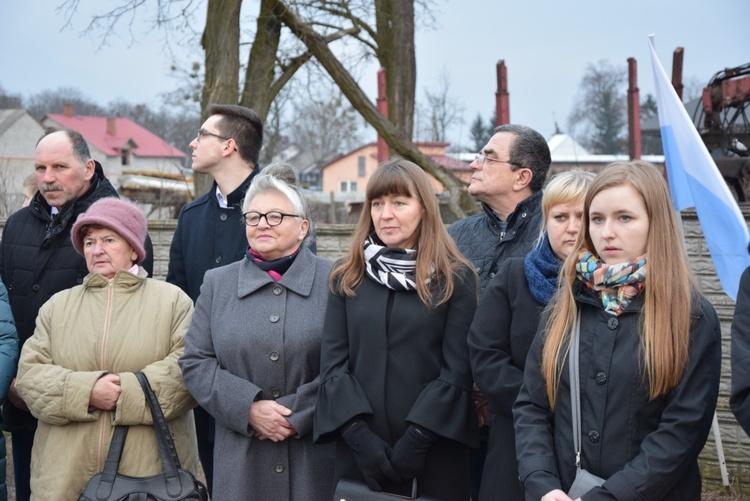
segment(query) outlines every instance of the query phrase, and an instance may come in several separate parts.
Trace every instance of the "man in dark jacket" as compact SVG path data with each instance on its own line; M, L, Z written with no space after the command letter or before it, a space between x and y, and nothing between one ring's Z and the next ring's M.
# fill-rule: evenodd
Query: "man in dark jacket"
M241 206L245 193L259 169L257 165L263 138L263 125L256 113L251 109L235 105L211 105L208 109L208 117L189 146L192 151L192 168L196 172L210 175L215 180L208 192L185 206L181 211L171 245L167 281L180 287L196 302L199 295L204 275L207 270L235 262L243 258L248 247ZM209 414L200 407L194 410L200 460L206 476L209 493L212 489L213 465L213 438L214 426Z
M70 230L78 215L86 211L93 202L104 197L117 197L117 193L104 174L101 165L90 158L90 153L84 138L76 131L50 131L39 140L35 153L35 171L39 189L29 205L10 216L6 223L0 245L0 276L7 287L11 307L16 324L20 347L33 334L38 310L53 294L81 283L88 272L84 258L75 251L70 236ZM6 431L11 431L17 500L29 499L30 462L36 421L16 391L13 379L3 411ZM143 264L150 274L153 268L152 247L148 238L146 247L147 257Z
M456 222L449 226L449 232L464 255L473 263L480 278L480 290L484 290L490 279L495 276L504 259L513 256L523 256L529 251L538 237L542 226L541 215L541 189L545 181L551 161L550 151L546 141L542 135L527 126L510 124L497 127L495 133L470 166L474 171L467 191L481 202L483 212Z
M481 202L483 212L451 224L448 231L465 257L472 262L480 279L480 292L484 291L491 278L495 276L506 258L526 255L538 238L543 223L541 219L542 187L547 176L551 160L550 150L544 137L533 129L522 125L508 124L496 128L493 136L470 166L474 171L467 191ZM489 411L484 398L475 387L475 396L482 426L482 448L472 454L472 499L477 500L486 451L486 440L488 429Z

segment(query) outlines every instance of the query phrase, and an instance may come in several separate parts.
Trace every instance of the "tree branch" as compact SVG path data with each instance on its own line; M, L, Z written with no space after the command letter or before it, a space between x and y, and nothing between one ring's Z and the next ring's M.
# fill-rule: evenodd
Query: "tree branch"
M308 48L346 96L352 105L376 130L394 151L405 158L414 162L441 182L449 192L449 209L458 217L462 217L476 206L471 198L461 186L459 181L447 170L420 152L413 143L401 135L393 124L382 116L349 73L332 53L325 42L324 38L309 27L282 1L277 1L274 7L274 12L282 21Z

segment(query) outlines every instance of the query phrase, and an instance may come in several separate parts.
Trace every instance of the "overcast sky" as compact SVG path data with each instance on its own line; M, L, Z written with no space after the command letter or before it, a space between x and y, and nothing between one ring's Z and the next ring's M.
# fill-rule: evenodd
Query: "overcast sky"
M750 62L750 0L630 0L626 3L607 0L435 0L433 12L438 24L433 30L420 30L417 36L418 96L422 96L425 88L437 89L439 76L444 69L451 75L450 91L464 106L464 125L457 124L450 135L454 141L468 143L468 128L478 112L486 119L494 108L496 84L495 64L503 58L508 68L511 122L527 124L549 137L553 133L555 119L564 130L586 65L603 60L625 67L628 56L637 58L641 96L654 91L646 36L655 32L658 55L670 75L673 50L679 45L685 47L684 80L697 79L704 85L720 69ZM107 47L99 49L101 31L92 36L80 36L91 13L122 2L118 0L81 0L82 8L72 26L64 27L65 17L55 9L63 0L37 0L26 2L4 2L0 9L0 85L7 91L24 95L71 85L102 105L116 99L159 104L158 94L174 89L176 83L169 70L174 56L164 49L164 33L158 30L147 31L147 16L137 17L133 32L135 42L124 28L111 38ZM172 47L179 61L203 60L198 38L185 37L182 41L173 39ZM361 75L361 85L375 99L375 66ZM256 2L247 1L243 13L253 14ZM198 32L205 9L205 2L196 16Z

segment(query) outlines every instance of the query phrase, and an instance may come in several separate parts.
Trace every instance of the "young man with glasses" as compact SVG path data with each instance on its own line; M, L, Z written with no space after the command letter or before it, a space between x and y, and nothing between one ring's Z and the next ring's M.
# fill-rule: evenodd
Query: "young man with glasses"
M253 178L259 170L258 161L263 139L263 126L257 114L251 109L235 105L211 105L208 109L208 117L189 146L192 151L193 171L210 175L215 180L208 192L183 207L179 215L177 227L171 244L167 280L183 289L195 302L199 295L204 275L207 270L238 261L244 256L247 246L241 207L241 202ZM213 466L213 439L214 427L211 417L201 408L196 408L195 415L200 459L206 476L209 492L212 488Z
M516 256L524 256L529 252L539 236L542 225L541 214L542 189L551 163L551 154L546 141L542 135L527 126L509 124L497 127L493 136L470 165L473 171L468 191L481 202L482 212L451 224L448 230L464 256L472 262L480 279L480 292L484 291L490 281L497 273L505 259ZM486 452L490 416L486 398L475 388L475 400L480 418L482 440L481 448L472 451L471 464L471 487L473 500L489 499L486 494L479 494ZM513 444L505 444L509 454L514 455ZM497 479L491 478L485 481L492 483Z

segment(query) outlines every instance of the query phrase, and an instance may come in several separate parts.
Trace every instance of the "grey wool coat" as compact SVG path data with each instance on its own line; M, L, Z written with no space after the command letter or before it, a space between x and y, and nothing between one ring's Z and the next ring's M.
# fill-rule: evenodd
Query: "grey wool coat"
M313 445L311 433L320 375L320 344L328 293L327 281L332 265L331 261L314 255L303 245L294 262L277 283L264 271L247 259L207 272L186 339L186 351L180 362L186 386L194 397L216 420L214 459L213 500L330 500L333 493L333 472L334 450L329 446ZM252 401L271 398L293 411L288 419L299 434L280 442L255 439L248 421Z

